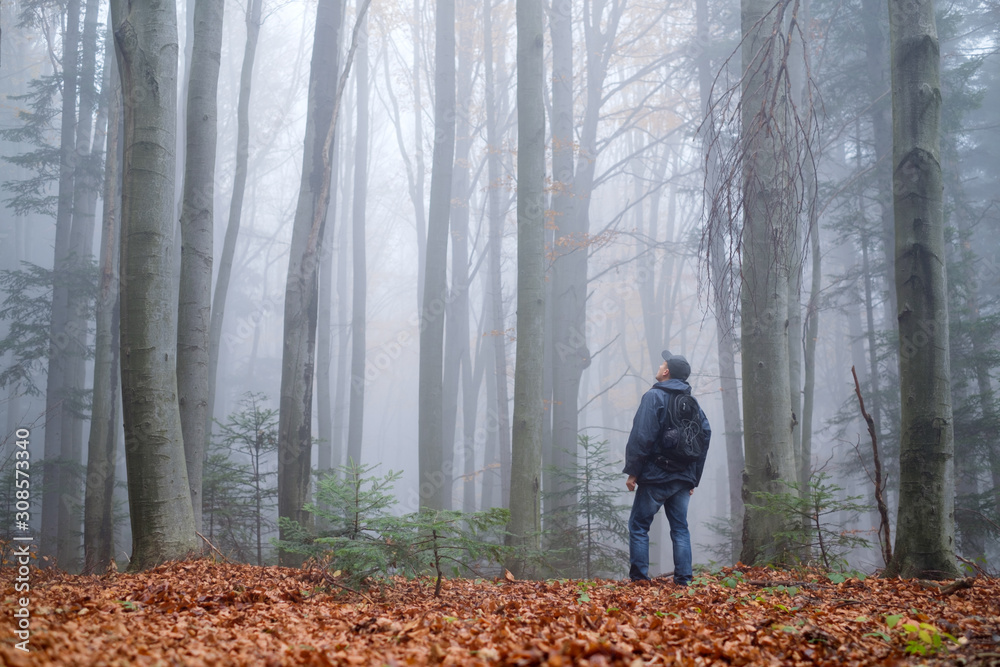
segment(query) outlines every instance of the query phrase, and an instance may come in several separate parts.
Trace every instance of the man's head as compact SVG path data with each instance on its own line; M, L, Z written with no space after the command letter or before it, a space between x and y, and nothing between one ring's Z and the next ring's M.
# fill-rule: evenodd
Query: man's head
M667 374L663 379L671 378L686 381L690 375L691 369L690 364L684 356L672 354L669 350L663 350L661 354L666 366ZM663 366L661 366L661 375L663 371Z

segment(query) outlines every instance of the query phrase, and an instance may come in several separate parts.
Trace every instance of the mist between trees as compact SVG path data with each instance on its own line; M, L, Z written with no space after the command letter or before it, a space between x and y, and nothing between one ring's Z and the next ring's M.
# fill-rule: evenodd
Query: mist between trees
M413 533L479 526L483 543L455 542L464 575L476 564L525 576L622 576L628 566L622 525L630 498L619 472L633 415L667 348L691 360L693 389L716 434L690 516L696 563L776 562L937 577L997 569L1000 556L1000 451L997 395L1000 220L992 146L1000 142L1000 14L982 3L766 0L696 0L692 3L449 0L390 2L183 1L18 0L0 5L0 200L0 380L4 418L2 541L14 537L15 432L32 430L31 531L45 563L76 572L146 566L197 552L251 562L298 565L324 550L307 541L330 531L330 508L316 493L352 470L392 478L391 517L414 517ZM652 573L672 570L665 519L653 523Z

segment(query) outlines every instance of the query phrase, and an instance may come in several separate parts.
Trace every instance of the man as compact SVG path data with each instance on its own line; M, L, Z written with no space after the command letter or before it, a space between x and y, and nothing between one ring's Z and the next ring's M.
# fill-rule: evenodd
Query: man
M683 463L664 458L657 450L661 436L673 422L671 414L676 396L691 393L691 387L687 382L691 369L686 357L663 350L663 361L655 377L657 382L642 397L626 447L624 472L629 476L626 483L628 490L636 492L629 521L630 579L634 581L649 580L649 527L662 505L669 521L674 563L674 583L686 586L692 579L692 552L687 520L687 511L690 497L701 480L711 434L709 422L700 408L697 420L701 424L702 453L699 459L690 463Z

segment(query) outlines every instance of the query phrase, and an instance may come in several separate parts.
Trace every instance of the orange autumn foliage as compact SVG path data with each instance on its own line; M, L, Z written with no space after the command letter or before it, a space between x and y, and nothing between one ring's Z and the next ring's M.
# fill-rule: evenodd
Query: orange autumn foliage
M167 564L143 573L77 577L50 568L31 571L29 654L14 648L14 569L0 568L5 613L0 618L0 662L12 665L598 665L740 665L995 664L1000 654L1000 580L979 578L970 587L947 593L928 583L870 578L833 583L820 574L807 575L755 568L699 576L693 588L678 588L665 578L642 584L613 581L571 581L447 580L441 597L433 597L433 580L394 580L391 585L356 593L328 587L319 571L216 563L202 560ZM903 626L932 628L945 640L925 657L918 655L920 637Z

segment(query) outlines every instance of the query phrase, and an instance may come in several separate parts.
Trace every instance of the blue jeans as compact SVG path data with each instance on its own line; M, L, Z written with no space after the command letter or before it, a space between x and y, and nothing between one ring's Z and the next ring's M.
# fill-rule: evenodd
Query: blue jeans
M630 578L634 580L649 580L649 543L648 532L654 517L662 505L669 522L674 564L674 582L680 585L687 585L692 579L692 552L687 520L687 512L691 491L685 486L674 483L641 485L637 487L629 520Z

